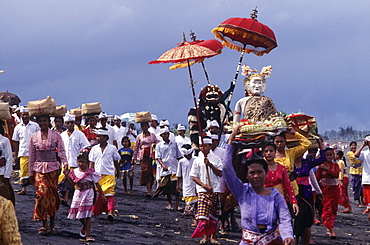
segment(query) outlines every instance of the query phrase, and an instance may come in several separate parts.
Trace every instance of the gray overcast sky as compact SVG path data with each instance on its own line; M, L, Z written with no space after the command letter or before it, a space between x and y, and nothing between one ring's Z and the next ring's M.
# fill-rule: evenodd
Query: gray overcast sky
M369 63L370 20L369 16L370 0L328 0L324 1L312 0L247 1L243 0L191 0L185 1L163 0L116 0L30 1L0 0L0 68L6 72L0 75L1 90L13 92L20 96L23 105L29 101L52 96L59 105L66 104L68 109L79 107L83 103L100 101L105 112L112 114L149 110L161 119L166 118L172 123L187 123L187 111L193 105L187 69L168 70L170 64L148 65L149 61L157 59L160 55L182 41L182 32L189 34L190 29L194 31L199 39L210 39L215 37L210 30L230 17L249 17L251 10L258 5L258 20L272 29L277 37L278 47L269 54L259 57L246 53L243 63L259 70L268 64L273 67L271 77L267 79L267 89L265 95L273 99L278 110L290 113L300 110L317 118L320 131L351 125L357 129L369 129L370 115L368 108L370 85L368 77ZM237 51L224 48L223 53L205 61L212 82L225 91L234 77L239 55ZM192 66L197 92L207 84L199 64ZM233 110L236 101L244 95L242 77L239 77L231 106Z

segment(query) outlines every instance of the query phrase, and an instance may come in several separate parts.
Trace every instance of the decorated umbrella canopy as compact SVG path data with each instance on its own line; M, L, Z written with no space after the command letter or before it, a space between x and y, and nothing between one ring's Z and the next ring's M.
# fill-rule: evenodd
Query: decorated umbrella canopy
M224 42L222 44L230 48L241 52L239 61L234 79L231 83L229 91L230 93L227 104L227 109L229 108L235 86L245 51L247 53L253 53L259 56L269 53L273 49L277 47L276 39L273 31L267 26L257 21L257 9L253 9L251 16L251 18L230 18L223 22L211 31L216 37Z
M0 100L4 102L9 102L10 107L11 106L15 105L19 105L20 101L21 102L20 98L16 95L7 91L5 92L0 92Z
M191 32L190 34L193 41L192 43L201 46L205 47L210 49L218 54L221 54L224 46L218 41L214 39L204 40L196 40L195 32ZM202 65L203 70L205 74L208 85L210 85L210 81L204 62L204 58L200 58L202 59L196 59L192 61L189 62L190 66L196 63L201 63ZM168 69L173 70L179 68L184 68L188 66L188 62L183 62L173 65Z
M191 60L197 60L212 57L218 54L207 47L205 47L198 45L193 42L187 42L184 33L183 35L184 41L174 48L169 50L159 57L157 60L149 62L149 64L170 63L174 63L187 62L188 72L189 72L190 82L192 90L193 99L198 123L198 128L201 139L203 145L203 136L199 112L194 86L194 81L192 75L190 63ZM210 181L208 166L207 169L208 181Z

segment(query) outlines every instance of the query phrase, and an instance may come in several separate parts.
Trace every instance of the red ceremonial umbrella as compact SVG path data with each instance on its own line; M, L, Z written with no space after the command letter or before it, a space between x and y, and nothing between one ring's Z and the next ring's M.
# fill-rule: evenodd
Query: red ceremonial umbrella
M205 47L210 49L218 54L221 54L224 46L218 41L214 39L204 40L196 40L195 32L191 32L190 35L193 42L191 43L201 46ZM210 85L210 81L204 62L204 58L200 58L202 59L196 59L189 62L190 66L196 63L201 63L202 65L203 70L205 74L208 85ZM173 70L179 68L183 68L188 67L188 62L183 62L173 65L168 69Z
M198 45L194 42L187 42L184 33L183 35L184 41L174 48L169 50L159 57L157 60L149 62L149 64L170 63L174 63L187 62L188 72L189 72L190 82L192 90L193 99L195 107L198 124L199 135L201 136L201 142L203 145L203 136L199 112L194 86L194 81L192 75L190 63L191 60L197 60L212 57L218 54L209 48ZM208 177L209 181L211 179ZM208 167L207 172L208 174Z
M245 51L247 53L253 53L259 56L269 53L273 49L277 47L276 39L273 31L267 26L257 21L257 9L253 9L251 16L251 18L229 18L211 31L216 37L224 42L222 44L230 48L241 52L239 61L234 79L231 83L229 91L230 91L230 95L226 105L228 110L230 104L235 86Z

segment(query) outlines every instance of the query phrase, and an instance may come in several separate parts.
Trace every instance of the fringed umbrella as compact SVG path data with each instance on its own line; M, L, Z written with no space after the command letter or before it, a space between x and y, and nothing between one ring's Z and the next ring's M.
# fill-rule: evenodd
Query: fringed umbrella
M183 36L184 41L174 48L166 52L161 56L157 60L149 62L149 64L170 63L174 63L187 62L188 72L189 72L190 82L192 90L193 99L196 112L196 115L198 123L198 128L201 138L201 142L203 146L203 136L202 131L199 111L195 91L190 62L192 60L196 60L213 57L218 54L211 49L198 45L193 42L187 42L184 33ZM208 180L210 184L209 171L207 166L206 171L207 169Z
M222 44L227 47L241 52L234 79L231 83L229 88L230 94L226 105L228 110L229 108L235 87L242 61L245 53L253 53L258 56L262 56L268 53L277 46L276 38L274 32L267 26L257 21L257 9L253 9L251 16L251 18L230 18L223 22L211 31L217 38L224 42Z
M218 41L214 39L204 40L196 40L195 32L191 32L190 35L192 40L194 44L204 47L208 48L217 53L217 54L221 54L224 46ZM208 85L211 85L210 80L204 62L204 58L200 58L202 59L197 59L189 62L190 66L196 63L201 63ZM179 68L185 68L188 66L188 62L184 62L173 65L168 69L173 70Z

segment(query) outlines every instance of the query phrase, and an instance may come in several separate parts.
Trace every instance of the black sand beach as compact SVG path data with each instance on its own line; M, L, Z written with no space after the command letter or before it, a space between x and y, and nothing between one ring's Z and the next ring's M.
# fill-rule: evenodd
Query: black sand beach
M199 239L194 239L190 238L194 228L191 227L191 220L183 216L181 212L165 209L167 203L164 197L158 197L152 201L145 197L145 187L138 186L139 180L139 166L137 165L135 171L134 190L136 195L132 196L123 194L123 190L122 181L119 181L116 190L116 208L118 212L117 216L113 222L109 222L104 215L92 218L92 234L96 240L95 244L199 244ZM41 222L32 221L32 215L34 203L34 187L28 187L28 195L22 196L16 195L16 209L19 226L23 244L27 245L36 244L64 244L68 245L87 244L86 242L80 241L79 232L81 226L79 220L69 220L66 218L68 214L68 207L61 206L56 216L56 228L60 234L44 236L38 235L38 230L41 226ZM338 217L335 225L337 237L337 240L331 240L326 233L326 229L323 225L318 226L314 225L312 232L312 239L319 245L333 244L350 245L361 245L370 244L370 221L367 220L367 215L362 214L364 208L358 208L352 200L353 213L347 214L338 213ZM229 232L231 234L219 237L220 244L239 244L241 236L241 232ZM20 184L15 182L13 185L15 191L20 190ZM240 215L237 214L238 221L240 226ZM339 206L339 210L344 209Z

